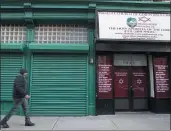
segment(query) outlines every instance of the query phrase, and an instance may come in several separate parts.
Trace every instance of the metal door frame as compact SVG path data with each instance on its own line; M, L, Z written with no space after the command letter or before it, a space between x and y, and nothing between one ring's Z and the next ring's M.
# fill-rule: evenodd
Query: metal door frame
M128 109L116 109L115 107L115 111L130 111L130 98L129 94L130 80L129 81L130 75L129 77L130 73L129 74L130 70L130 67L128 66L115 66L113 65L114 70L113 73L114 74L117 68L123 69L127 69L128 77L127 75L128 79L128 96L126 97L115 97L115 93L114 94L114 100L116 104L116 100L128 100ZM115 92L115 85L113 84L113 88L114 92ZM115 79L113 74L113 83L114 83ZM116 108L116 105L115 106Z
M149 96L149 90L150 92L149 87L149 83L148 74L149 76L148 70L148 66L138 66L141 68L145 69L146 77L146 89L147 87L146 92L146 96L144 97L134 97L134 96L130 94L130 93L129 91L130 97L130 103L131 105L130 104L130 109L132 112L137 111L147 111L149 108L149 100L148 102ZM136 100L137 99L146 99L147 101L147 109L134 109L134 100ZM130 83L129 88L130 88L134 87L132 85L132 74L134 66L131 66L129 72L130 77L129 78Z
M129 68L128 69L128 100L129 108L128 110L124 109L120 109L122 110L118 109L118 110L116 108L115 111L127 111L133 112L138 111L148 111L149 109L149 105L150 89L150 83L149 76L149 72L148 63L149 65L148 60L148 55L144 53L129 53L131 52L127 53L126 54L136 55L137 54L141 54L146 56L147 66L138 66L141 67L146 68L147 86L147 96L142 98L143 97L139 98L138 96L139 99L143 99L146 98L147 100L147 107L148 105L147 109L134 109L134 99L137 99L135 98L133 98L130 93L130 90L132 82L132 68L135 66L115 66L113 65L114 70L113 73L115 72L115 67L122 67L120 68L125 67ZM114 53L114 55L117 54L124 54L126 53ZM123 99L126 97L122 98L122 97L118 99ZM113 83L113 89L115 88ZM116 99L118 98L114 98L114 102Z

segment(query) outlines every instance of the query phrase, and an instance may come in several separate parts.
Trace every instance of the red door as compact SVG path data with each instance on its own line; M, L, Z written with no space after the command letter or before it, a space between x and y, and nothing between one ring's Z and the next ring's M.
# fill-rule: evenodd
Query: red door
M114 75L114 94L115 98L128 98L129 94L128 90L129 86L128 79L129 68L127 67L115 67L114 70L115 70Z
M131 76L132 80L132 82L131 86L132 84L133 93L133 97L136 98L143 98L148 96L147 91L148 88L146 87L148 86L147 83L147 74L146 67L132 67L132 72L131 70L132 78Z
M127 67L123 67L119 66L121 67L114 67L114 93L115 101L116 110L118 106L118 110L144 110L149 107L147 107L148 103L147 99L148 93L148 86L147 81L148 81L147 77L147 73L146 68L148 67ZM124 105L126 106L123 106Z

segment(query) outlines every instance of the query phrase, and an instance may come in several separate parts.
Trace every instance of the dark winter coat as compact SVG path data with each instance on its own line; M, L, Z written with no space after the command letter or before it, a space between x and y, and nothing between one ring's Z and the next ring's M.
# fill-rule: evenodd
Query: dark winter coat
M27 87L26 86L27 84L25 79L24 76L20 75L16 76L16 77L14 81L13 88L13 97L14 99L23 98L27 95Z

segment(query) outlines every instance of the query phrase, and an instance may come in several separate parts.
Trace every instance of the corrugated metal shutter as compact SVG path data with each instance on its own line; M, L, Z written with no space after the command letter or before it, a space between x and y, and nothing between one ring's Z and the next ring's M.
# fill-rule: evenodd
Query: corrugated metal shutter
M32 60L32 66L31 99L31 114L34 115L47 115L68 116L76 116L87 115L87 80L87 56L75 55L33 55Z
M1 111L3 112L10 109L8 108L10 107L12 103L12 97L13 83L14 79L18 73L23 64L23 55L21 54L0 54L1 55L0 58L1 58L0 67L1 71L0 72L0 83L1 95L0 93L1 101ZM11 100L11 103L8 102L10 102Z

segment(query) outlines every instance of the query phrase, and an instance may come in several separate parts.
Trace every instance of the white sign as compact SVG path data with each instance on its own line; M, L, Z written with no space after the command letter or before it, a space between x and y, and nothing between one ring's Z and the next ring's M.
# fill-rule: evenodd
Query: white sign
M166 14L144 13L135 13L117 12L98 12L99 30L99 39L121 39L130 40L149 40L153 41L157 40L166 41L170 41L170 14Z
M141 54L131 55L133 54L115 54L114 57L114 66L147 66L147 60L145 55Z

